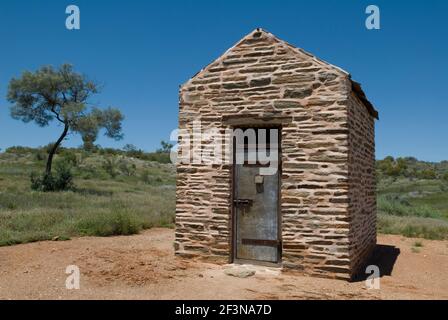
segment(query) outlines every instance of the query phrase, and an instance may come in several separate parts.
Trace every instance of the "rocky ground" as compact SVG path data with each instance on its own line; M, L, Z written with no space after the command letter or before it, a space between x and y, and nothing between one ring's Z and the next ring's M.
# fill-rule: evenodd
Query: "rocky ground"
M151 229L139 235L104 238L79 238L68 241L48 241L0 248L0 299L448 299L448 241L417 240L395 236L380 235L378 239L379 246L374 261L386 273L381 277L380 290L368 290L363 279L350 283L343 281L308 277L288 271L263 267L243 266L221 266L207 263L176 258L173 253L173 229ZM81 277L79 290L67 290L65 284L67 275L65 271L68 265L78 265Z

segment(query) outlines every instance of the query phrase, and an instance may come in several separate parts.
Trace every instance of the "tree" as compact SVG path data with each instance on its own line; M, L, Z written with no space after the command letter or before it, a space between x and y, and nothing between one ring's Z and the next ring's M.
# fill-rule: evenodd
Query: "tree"
M397 177L405 174L407 169L408 168L406 159L402 158L399 158L395 159L390 156L388 156L383 159L385 160L380 160L376 163L381 172L388 176L395 177Z
M123 151L125 151L127 153L136 152L138 150L136 146L132 144L127 144L123 147Z
M140 158L141 159L143 157L144 153L141 149L138 149L135 145L131 144L127 144L123 147L123 151L127 154L126 155L130 157Z
M100 130L104 128L106 131L106 136L119 140L124 136L121 133L121 123L124 117L118 109L109 108L102 110L94 107L89 114L79 118L74 124L73 128L76 132L80 133L83 141L83 148L87 151L91 151L96 148L94 143L97 139Z
M32 121L42 127L48 126L54 119L64 127L61 134L49 151L44 175L51 175L53 157L59 147L68 134L77 133L81 135L85 144L93 144L97 137L100 130L104 128L106 136L117 140L122 139L122 122L124 118L120 111L114 108L109 108L102 110L95 106L90 106L89 101L92 95L99 93L98 86L83 75L75 72L70 64L65 64L56 69L51 66L45 66L34 72L26 71L18 78L14 78L10 81L7 95L7 99L11 104L11 116L15 119L28 123Z
M170 153L173 146L174 145L170 143L165 141L161 141L161 146L163 147L159 149L155 152L160 153Z

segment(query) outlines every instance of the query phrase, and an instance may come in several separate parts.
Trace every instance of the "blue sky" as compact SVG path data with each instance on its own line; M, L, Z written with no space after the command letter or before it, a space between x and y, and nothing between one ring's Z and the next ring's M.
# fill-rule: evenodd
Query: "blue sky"
M129 142L145 150L155 150L162 140L168 140L170 132L177 127L178 87L203 67L216 58L254 28L261 27L281 38L318 56L350 72L355 80L361 82L368 97L380 112L380 120L376 126L377 159L386 156L414 156L422 160L437 161L448 159L448 61L448 26L445 21L448 13L448 1L358 1L280 1L247 0L145 1L141 0L113 1L85 1L1 0L0 6L0 149L15 145L39 146L55 140L62 129L54 123L45 129L11 119L9 115L9 104L5 99L8 81L25 70L34 70L45 64L59 65L66 62L72 63L76 69L103 84L103 91L92 100L103 106L115 106L120 108L126 116L124 127L125 139L118 142L102 137L97 141L103 146L121 147ZM71 4L79 5L81 13L81 31L70 31L65 28L65 7ZM367 16L364 12L368 4L378 5L381 11L381 30L366 30L364 23ZM73 136L63 145L76 146L81 144L79 137Z

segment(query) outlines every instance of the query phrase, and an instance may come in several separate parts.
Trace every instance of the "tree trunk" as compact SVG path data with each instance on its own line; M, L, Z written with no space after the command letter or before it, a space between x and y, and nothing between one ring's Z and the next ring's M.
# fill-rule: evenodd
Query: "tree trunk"
M68 133L69 127L67 123L65 123L64 126L64 130L60 137L59 138L54 144L49 152L48 158L47 161L45 174L47 175L51 174L52 167L52 163L55 152L56 154L57 149L61 143Z

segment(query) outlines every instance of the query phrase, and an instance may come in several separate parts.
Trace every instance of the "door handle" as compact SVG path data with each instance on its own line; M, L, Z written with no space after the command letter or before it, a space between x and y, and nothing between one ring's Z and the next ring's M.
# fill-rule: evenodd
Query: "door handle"
M248 207L252 206L253 202L253 200L251 199L236 199L233 201L235 206L240 207L244 207L248 206Z

